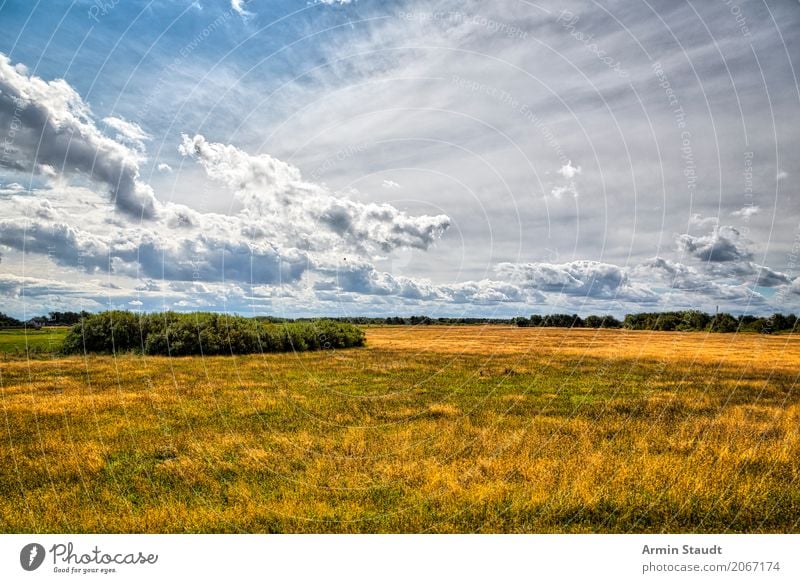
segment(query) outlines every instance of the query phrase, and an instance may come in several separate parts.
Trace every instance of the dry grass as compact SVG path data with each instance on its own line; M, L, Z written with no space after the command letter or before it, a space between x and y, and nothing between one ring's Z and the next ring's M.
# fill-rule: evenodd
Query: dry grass
M800 364L800 339L791 336L725 335L489 327L369 328L367 348L329 352L238 357L172 358L136 356L41 359L3 357L0 380L3 432L0 444L0 532L797 532L800 519L800 410L797 387Z

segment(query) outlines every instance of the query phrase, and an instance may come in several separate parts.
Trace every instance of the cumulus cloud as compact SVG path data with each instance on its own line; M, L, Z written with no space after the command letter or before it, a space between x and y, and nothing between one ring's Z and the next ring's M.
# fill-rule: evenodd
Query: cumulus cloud
M452 303L469 303L481 305L490 305L500 303L514 303L523 302L527 303L545 303L545 296L537 291L507 282L485 279L477 281L471 281L443 286L441 289Z
M316 249L347 248L363 253L376 249L385 252L400 248L428 249L450 227L450 218L444 215L430 216L411 216L390 205L357 202L336 194L324 186L305 181L297 168L267 154L251 155L231 145L208 142L202 135L184 136L179 151L198 160L211 178L223 182L235 191L236 196L244 205L247 214L275 226L275 236L286 236L288 244Z
M735 262L711 263L703 266L707 276L726 279L735 279L760 287L776 287L791 283L791 278L786 274L762 265L749 261L737 261Z
M397 276L376 270L372 265L366 262L351 262L344 265L330 266L321 266L319 272L332 278L316 285L317 289L335 289L341 291L372 295L390 295L414 299L444 299L435 286L426 280L417 280L402 276Z
M369 295L395 296L405 299L425 301L440 301L461 304L491 305L500 303L543 302L545 297L535 290L529 289L514 283L484 279L479 281L470 281L448 284L434 284L427 280L394 275L376 270L371 264L364 262L357 263L349 262L345 265L319 268L319 272L330 278L317 283L314 287L319 290L334 290Z
M90 272L98 271L108 266L109 256L109 248L107 242L96 236L62 223L29 220L16 218L0 220L0 245L12 249L25 252L46 255L59 264L74 267L79 266ZM37 213L40 217L49 218L46 213Z
M114 307L124 308L123 303L129 296L127 292L103 286L95 281L67 282L51 279L0 273L0 292L5 310L19 314L41 314L53 310L99 310Z
M754 284L761 287L776 287L792 283L791 282L791 278L786 274L772 269L766 266L754 264L751 264L755 275Z
M56 294L60 295L76 291L70 286L57 281L28 277L22 277L11 274L0 274L0 295L10 298L18 298L24 295L34 297Z
M283 248L267 240L253 241L237 234L238 220L216 215L197 213L178 205L167 205L163 211L163 222L136 229L123 229L102 235L88 232L76 226L57 220L7 219L0 221L0 245L22 252L46 255L57 264L80 269L86 272L183 281L231 281L262 284L297 283L311 261L303 251ZM190 226L182 231L170 226L175 224L174 216L190 221Z
M635 276L646 278L652 281L661 280L671 289L690 293L697 296L719 301L726 301L744 304L759 304L764 302L764 297L752 290L744 283L722 283L717 281L707 272L703 272L693 267L661 257L657 257L636 266L632 271Z
M163 163L159 163L157 167L158 172L170 173L174 170L172 168L169 164Z
M633 267L633 272L636 276L659 280L669 284L670 288L679 290L695 292L715 291L708 279L695 269L684 264L661 257L657 257Z
M722 226L713 230L710 234L701 236L694 236L687 234L678 235L677 244L680 251L703 261L718 262L738 261L750 259L752 255L747 247L747 243L738 230L730 226Z
M67 174L77 171L107 186L118 209L132 216L149 218L155 215L156 203L152 189L139 180L140 152L103 135L94 122L89 108L71 86L64 80L46 81L12 65L7 56L0 54L0 127L6 127L11 147L5 148L0 163L0 167L51 176L62 170ZM113 117L111 123L130 133L136 133L133 125Z
M498 273L508 280L539 291L591 298L620 299L639 301L649 301L655 296L650 290L631 281L625 269L616 265L595 261L581 260L562 264L546 263L500 263L497 268Z
M400 188L400 184L394 181L390 180L384 179L382 183L382 187L388 189L395 189Z
M130 145L139 151L144 152L146 148L144 142L152 138L136 123L115 117L107 117L102 120L106 126L116 131L116 138L119 142Z

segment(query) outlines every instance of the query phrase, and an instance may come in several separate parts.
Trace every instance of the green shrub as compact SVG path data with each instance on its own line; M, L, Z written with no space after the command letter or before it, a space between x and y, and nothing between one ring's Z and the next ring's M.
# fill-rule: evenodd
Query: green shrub
M63 353L111 353L131 351L140 351L146 354L175 356L198 355L238 354L335 349L365 345L365 333L351 323L326 320L295 322L278 322L268 319L255 319L221 314L203 313L179 314L172 312L142 315L121 311L110 311L86 316L69 331L62 346Z

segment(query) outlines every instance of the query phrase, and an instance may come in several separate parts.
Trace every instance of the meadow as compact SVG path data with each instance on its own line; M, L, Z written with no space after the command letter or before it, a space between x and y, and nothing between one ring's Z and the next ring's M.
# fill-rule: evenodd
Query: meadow
M5 354L20 356L50 355L59 351L63 341L69 331L69 327L47 327L39 330L19 328L13 329L0 329L0 355Z
M495 532L520 533L643 532L797 532L800 521L800 398L800 338L795 335L721 334L484 326L368 327L366 347L316 352L175 358L137 354L60 356L5 350L0 356L0 397L4 427L0 442L0 532L254 532Z

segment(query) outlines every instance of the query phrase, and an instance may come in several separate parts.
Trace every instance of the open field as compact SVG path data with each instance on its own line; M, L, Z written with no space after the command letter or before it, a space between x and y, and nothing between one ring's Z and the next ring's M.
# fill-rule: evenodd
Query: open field
M58 351L69 329L68 327L47 327L40 330L28 329L8 329L0 330L0 355L7 354L20 356L46 354Z
M800 337L532 328L434 326L369 328L366 348L293 354L172 358L135 355L28 359L0 354L0 400L4 427L0 450L0 532L798 532L800 524Z

